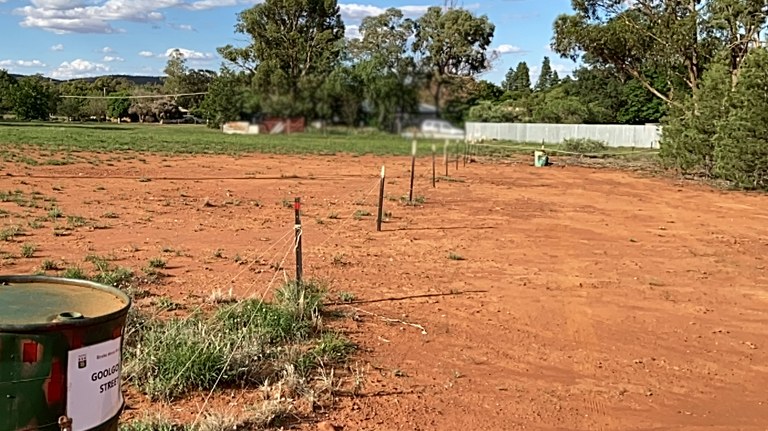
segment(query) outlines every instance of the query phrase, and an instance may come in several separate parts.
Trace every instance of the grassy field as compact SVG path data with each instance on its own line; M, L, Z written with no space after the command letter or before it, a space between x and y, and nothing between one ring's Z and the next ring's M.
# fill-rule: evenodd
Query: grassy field
M311 131L303 134L283 135L225 135L218 130L196 125L181 125L89 123L85 124L0 122L0 157L7 161L52 164L67 163L67 153L85 152L143 152L169 154L237 154L250 153L331 155L336 154L404 156L411 154L411 141L400 136L371 131ZM528 154L542 144L510 142L493 142L488 145L475 147L475 154L483 156L504 157L516 154ZM32 146L61 158L63 152L65 159L58 158L38 160L24 156L20 150ZM431 153L432 144L436 144L438 153L442 156L443 140L419 140L418 154L423 157ZM596 152L612 156L649 154L630 148L612 148ZM546 149L559 150L565 149L558 145L548 145ZM456 145L452 145L449 152L464 151Z
M287 135L226 135L218 130L196 125L150 125L93 123L87 124L43 123L0 123L0 144L5 148L24 146L34 146L44 150L67 151L73 152L82 151L108 152L127 151L178 154L238 154L256 152L279 154L309 154L328 155L340 153L384 155L410 155L410 142L400 136L371 132L348 133L330 132L326 134L321 132Z

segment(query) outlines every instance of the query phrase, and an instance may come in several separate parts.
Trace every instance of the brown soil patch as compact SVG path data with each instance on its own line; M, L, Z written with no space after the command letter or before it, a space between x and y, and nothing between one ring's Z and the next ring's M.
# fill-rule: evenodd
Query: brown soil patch
M217 289L240 296L265 293L274 272L268 265L288 256L284 266L290 275L293 262L287 242L268 248L293 230L293 212L283 204L300 195L304 204L305 274L331 281L334 292L353 292L360 303L337 306L356 315L337 324L364 349L352 360L367 373L362 395L338 398L336 408L318 417L351 430L459 430L568 429L591 430L678 429L764 430L768 419L768 282L766 271L768 197L724 192L668 179L642 178L626 172L578 167L536 169L527 165L471 165L450 173L465 182L441 182L431 189L428 159L418 160L417 195L427 197L424 206L407 206L387 198L384 209L393 216L377 234L374 217L353 218L358 208L375 214L376 177L383 162L388 168L387 196L407 195L409 160L402 158L253 156L237 157L148 157L105 164L27 167L4 165L0 189L35 190L56 198L63 213L97 220L104 229L75 228L69 236L54 236L52 222L38 229L27 228L25 210L40 216L46 210L22 208L9 201L0 207L13 213L1 219L2 225L22 224L26 235L0 244L0 250L17 254L22 242L38 243L39 251L30 259L4 259L3 273L31 273L46 259L81 264L87 254L115 255L118 264L139 270L158 255L168 260L168 276L152 292L194 305ZM195 415L198 398L177 411L178 416ZM213 406L232 405L230 394L221 394ZM128 402L141 406L141 399L131 394ZM422 330L394 320L421 325ZM449 252L466 260L450 260Z

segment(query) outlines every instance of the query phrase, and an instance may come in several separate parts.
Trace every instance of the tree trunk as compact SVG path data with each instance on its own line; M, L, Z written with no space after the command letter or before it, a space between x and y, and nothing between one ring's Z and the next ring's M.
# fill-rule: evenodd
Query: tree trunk
M441 117L441 110L440 105L441 99L441 95L443 84L442 79L438 79L436 83L436 91L434 95L434 99L436 112L436 118L440 119Z

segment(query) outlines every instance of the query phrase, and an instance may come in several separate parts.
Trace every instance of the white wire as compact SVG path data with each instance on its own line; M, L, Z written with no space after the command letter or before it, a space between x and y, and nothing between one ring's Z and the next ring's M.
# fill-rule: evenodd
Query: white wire
M199 420L208 404L209 401L227 369L231 361L241 344L244 340L247 332L243 330L243 332L234 346L215 382L205 399L204 402L191 426L193 429ZM292 249L295 251L301 237L301 230L299 230L299 234L291 248L289 247L279 265L281 268ZM262 293L262 300L271 287L275 280L279 271L275 271L275 273L267 286ZM246 327L250 327L257 313L253 313L250 317ZM199 351L190 359L189 364L193 360Z
M233 277L232 282L236 279L244 272L253 266L257 262L261 260L267 252L279 244L283 243L288 236L294 231L290 230L280 238L274 242L255 259L253 260L244 268ZM151 352L159 345L165 342L167 337L174 331L169 329L176 329L184 323L183 319L176 320L176 326L171 326L162 337L152 343L147 350ZM193 309L189 314L191 316L201 310L205 303L203 302ZM248 292L256 285L254 283L246 292Z
M208 400L215 389L218 383L221 379L234 354L239 346L239 344L244 338L246 333L244 331L242 335L238 340L229 357L226 363L209 394L203 407L200 411L195 422L195 424L207 404ZM172 385L186 370L197 357L202 350L202 348L198 349L179 372L174 377L168 385ZM290 252L292 248L293 244L290 245L280 264L281 267ZM275 271L275 274L267 287L269 288L274 281L278 272L279 271ZM250 326L255 315L255 312L249 320L248 326ZM234 309L233 306L230 311Z

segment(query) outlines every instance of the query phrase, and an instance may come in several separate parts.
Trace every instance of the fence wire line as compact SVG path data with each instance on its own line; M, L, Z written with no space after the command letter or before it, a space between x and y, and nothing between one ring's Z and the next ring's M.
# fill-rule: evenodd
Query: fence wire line
M283 243L288 236L295 232L295 227L288 231L280 238L274 242L255 259L251 260L249 264L244 268L243 268L231 279L230 283L235 281L243 273L251 268L266 255L267 252L279 244ZM172 331L169 331L153 343L150 347L150 351L166 341L168 334ZM331 237L335 236L348 221L347 219L341 226L328 237L321 245L325 244ZM242 297L247 297L256 286L258 284L254 281ZM204 299L189 315L192 315L201 310L205 303ZM375 188L375 184L374 187L367 193L363 199L366 199L372 192ZM177 323L177 327L181 326L182 322L180 319ZM275 273L279 272L279 268L276 268Z
M659 150L639 150L632 152L611 152L589 153L584 153L548 148L546 148L542 151L565 154L584 156L594 156L625 155L655 154L659 154ZM470 143L470 145L476 146L496 148L504 148L518 150L536 151L538 149L525 146L515 146L496 144L492 144Z
M274 283L290 252L296 250L299 240L303 237L303 232L300 228L295 240L289 243L287 249L273 275L272 278L260 295L260 301L264 299ZM224 368L206 397L205 401L194 421L193 426L198 422L218 384L223 377L224 372L234 356L236 350L245 338L245 331L238 340L236 344L228 358ZM286 238L292 233L296 232L294 227L277 240L260 255L258 259L252 261L247 267L242 269L233 277L233 281L254 264L277 244L284 243ZM171 381L171 385L176 381L191 364L194 359L199 355L202 349L198 349ZM322 246L337 234L350 220L347 219L328 237L319 245ZM379 184L379 178L362 199L365 201L373 192ZM152 344L152 348L156 347L160 342L164 342L170 331L168 331L161 339ZM246 296L257 284L253 283L246 292ZM249 327L252 322L254 316L252 315L248 323ZM202 302L196 309L195 312L203 307ZM233 306L228 311L230 314L234 308ZM178 325L182 324L180 319Z
M193 429L198 422L208 404L210 399L222 378L238 349L244 340L247 332L243 331L232 350L226 361L213 386L206 397L192 425ZM293 244L290 244L278 267L282 267L291 251L295 251L298 246L302 233L300 229L298 234ZM274 274L267 286L262 292L261 298L262 302L266 294L271 288L280 270L274 272ZM250 317L246 327L250 327L256 315L254 312ZM189 364L192 361L199 351L190 359Z
M212 388L209 392L192 425L193 427L197 424L209 402L210 399L223 376L233 357L237 349L244 339L246 334L245 331L238 340L227 360L224 367L218 377ZM297 236L283 257L278 268L282 267L291 251L296 251L303 234L303 229L299 227ZM262 302L270 290L280 270L277 270L268 284L261 294L260 299ZM349 221L348 219L341 223L339 227L317 247L321 247L338 233ZM380 181L378 178L372 188L362 198L364 202L378 186ZM248 327L252 322L254 316L252 315L248 323Z
M318 249L322 247L329 241L337 235L350 221L354 216L354 211L351 216L343 221L327 238L314 248ZM367 200L367 199L376 189L379 185L380 179L377 179L374 184L371 188L362 198L363 201ZM319 256L321 251L315 251L315 254Z
M257 257L250 262L246 267L241 269L232 279L230 283L235 281L241 274L253 266L257 262L261 260L266 254L268 252L277 245L285 242L285 238L295 231L292 229L280 238L274 242ZM148 349L151 353L159 345L167 341L167 339L173 331L169 330L161 337L152 343ZM203 301L189 313L190 317L202 309L205 303L205 298ZM180 319L176 323L176 327L172 326L168 329L176 329L182 325L184 319ZM245 292L249 292L256 285L254 284ZM255 256L256 252L253 253Z
M182 368L174 377L171 381L170 385L174 384L178 378L182 377L181 376L202 351L202 347L195 351L195 352L192 356ZM219 376L212 390L213 391L226 370L226 367L236 351L236 347L239 347L239 343L244 337L246 333L244 331L239 340L237 345L232 349L232 353L228 360L226 365ZM289 244L288 250L286 252L280 265L282 265L290 252L292 250L293 244ZM270 282L268 289L276 277L276 274L280 271L275 271L275 274ZM255 315L254 313L249 320L249 326L252 322L253 318ZM230 307L230 312L235 307Z

